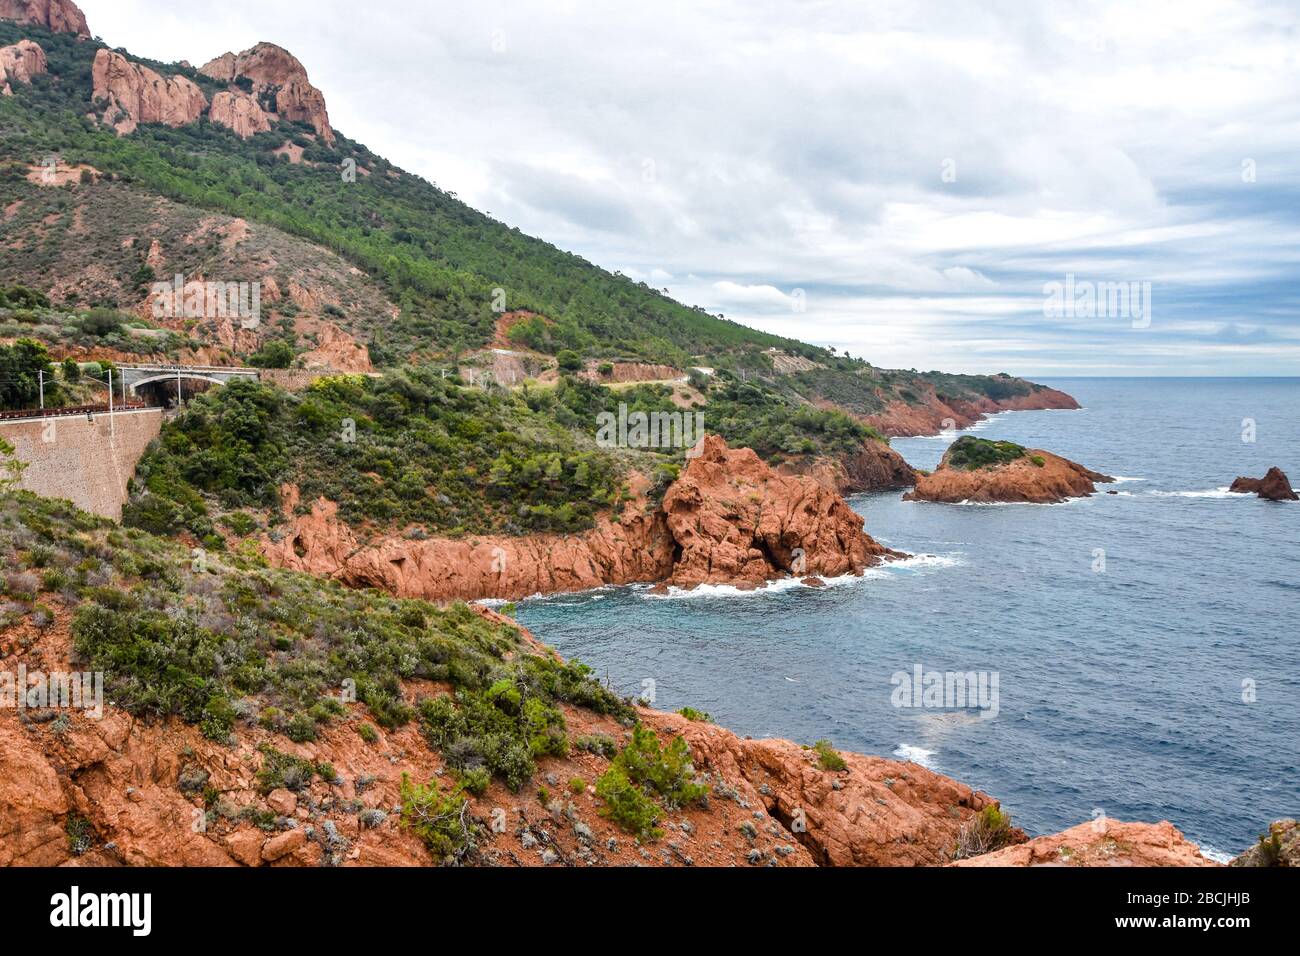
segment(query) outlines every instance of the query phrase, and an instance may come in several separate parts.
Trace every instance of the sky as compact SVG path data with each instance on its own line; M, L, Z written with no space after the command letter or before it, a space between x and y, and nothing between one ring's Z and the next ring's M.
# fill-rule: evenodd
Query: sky
M885 367L1038 375L1300 375L1300 5L1291 0L1035 0L872 0L607 0L366 0L80 0L93 33L111 45L159 60L202 62L267 39L298 55L325 96L335 128L510 225L746 325L828 346Z

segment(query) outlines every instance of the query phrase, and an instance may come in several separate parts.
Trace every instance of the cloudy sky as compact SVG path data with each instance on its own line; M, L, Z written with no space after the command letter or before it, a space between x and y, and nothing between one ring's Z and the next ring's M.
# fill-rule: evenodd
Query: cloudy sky
M158 59L202 61L268 39L295 52L326 96L333 124L347 135L520 229L746 324L848 351L883 366L1031 374L1300 374L1300 7L1292 0L1079 0L951 2L936 0L438 0L222 0L79 0L94 32L110 44ZM1135 283L1143 314L1047 308L1049 283Z

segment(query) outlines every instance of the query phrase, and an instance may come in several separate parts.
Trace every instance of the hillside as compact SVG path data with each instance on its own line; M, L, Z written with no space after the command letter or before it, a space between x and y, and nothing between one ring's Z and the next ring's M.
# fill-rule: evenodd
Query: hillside
M187 64L163 64L104 49L95 39L0 20L0 48L27 39L41 45L47 66L0 100L0 199L9 254L0 268L0 281L51 293L53 307L72 311L99 305L149 319L149 283L174 276L269 283L265 320L253 335L204 321L185 328L209 358L245 361L270 338L287 339L300 357L313 351L325 322L365 345L375 367L429 359L454 362L494 342L552 358L566 349L594 364L622 359L683 369L700 364L771 380L797 400L832 405L864 417L928 402L931 396L974 403L1038 390L1022 380L883 371L817 347L767 334L674 302L659 291L596 266L479 213L437 186L394 166L329 124L323 97L291 54L267 43L197 69ZM161 99L139 95L145 70L169 93ZM291 88L301 94L278 113L267 113Z

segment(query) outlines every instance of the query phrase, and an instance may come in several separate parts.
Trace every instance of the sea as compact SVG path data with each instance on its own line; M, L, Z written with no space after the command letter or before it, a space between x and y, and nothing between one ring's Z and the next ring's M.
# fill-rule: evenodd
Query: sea
M1224 860L1253 844L1272 819L1300 815L1300 503L1273 503L1225 490L1236 475L1259 477L1276 464L1300 485L1300 378L1072 378L1045 382L1077 397L1082 410L1017 412L994 415L966 432L1054 452L1118 479L1095 496L1057 505L905 503L897 491L850 498L871 536L913 558L817 589L789 580L752 593L719 586L661 594L639 585L528 600L518 607L519 620L567 657L584 661L623 694L646 696L661 710L693 706L739 734L810 742L828 738L836 748L912 761L994 795L1030 835L1055 832L1101 816L1128 821L1171 821L1209 856ZM913 466L932 470L958 432L891 443Z

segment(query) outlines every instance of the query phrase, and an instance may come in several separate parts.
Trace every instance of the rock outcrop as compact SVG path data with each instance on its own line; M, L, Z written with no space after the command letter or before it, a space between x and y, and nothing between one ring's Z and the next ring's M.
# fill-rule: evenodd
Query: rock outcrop
M514 600L538 594L587 590L605 585L658 581L670 575L673 564L672 542L661 513L650 511L643 501L629 505L620 517L602 516L595 528L582 534L413 540L397 536L367 543L337 516L337 505L321 499L313 503L309 513L290 517L287 531L279 541L264 539L261 552L275 565L322 575L356 587L375 587L397 595L441 602L462 599L494 598ZM282 493L291 512L297 489L285 488Z
M30 85L33 76L47 73L47 61L43 48L31 40L24 39L13 45L0 47L0 95L13 95L13 85Z
M0 708L0 866L318 866L426 866L436 861L394 813L403 773L421 782L447 772L443 755L429 747L416 722L377 731L371 744L357 734L360 723L378 724L362 704L348 704L348 714L320 728L316 740L297 744L250 721L239 721L229 741L217 744L178 719L139 720L109 704L98 721L76 710L64 710L56 726L53 712ZM492 865L925 866L948 862L962 826L995 800L964 785L912 764L844 753L845 769L823 770L816 752L785 740L746 740L720 727L640 707L636 716L665 741L680 734L690 746L693 767L710 791L709 806L693 805L664 815L662 839L637 842L605 817L592 783L610 766L607 758L578 749L541 760L536 779L588 780L589 787L545 808L493 781L485 793L470 800L469 812L479 823L479 844L466 863ZM267 744L298 759L331 763L338 775L332 782L315 777L297 792L258 786ZM67 611L59 610L57 623L17 645L20 661L52 670L72 670ZM570 737L603 733L622 745L629 733L614 718L566 705L563 710ZM443 692L446 687L415 683L402 689L408 701ZM488 824L499 809L506 812L504 831ZM524 631L525 644L537 653L549 653Z
M784 575L828 577L855 573L900 555L880 545L863 531L863 519L837 494L810 477L778 475L749 448L729 449L720 436L708 435L680 478L665 492L663 509L677 556L668 584L685 587L716 583L755 587Z
M247 139L258 133L271 130L270 119L252 95L239 91L220 91L213 96L209 112L209 118L212 123L229 128L240 138Z
M105 123L115 129L119 136L131 133L142 123L157 123L177 127L196 122L208 108L207 100L201 89L189 79L179 75L166 79L149 68L131 61L117 52L101 49L97 54L92 68L93 90L92 98Z
M911 488L916 484L917 473L900 454L888 445L878 441L867 441L857 453L835 457L828 456L784 462L777 469L779 474L808 476L816 480L825 487L843 495Z
M1232 860L1230 865L1236 867L1279 867L1300 868L1300 826L1295 819L1287 819L1277 820L1270 826L1268 832L1262 835L1258 843Z
M1271 467L1263 479L1239 477L1232 483L1229 490L1234 493L1255 494L1264 499L1276 501L1291 501L1300 500L1300 496L1293 489L1286 474L1276 467Z
M957 503L982 503L1015 502L1049 504L1092 495L1096 492L1095 483L1110 483L1113 479L1046 451L964 437L948 449L940 465L932 474L919 476L914 491L904 495L905 500ZM980 446L967 443L1003 446L1019 450L1019 455L1011 460L970 468L961 465L961 450Z
M335 145L335 135L330 124L324 97L309 81L305 67L290 53L277 45L263 42L239 54L226 53L208 62L199 71L224 83L235 83L241 79L251 82L253 92L261 102L275 102L274 116L291 121L308 123L327 145Z
M321 498L299 515L297 488L282 488L288 525L261 540L262 553L274 565L333 578L349 586L378 588L397 595L440 602L490 598L516 600L537 594L581 591L608 585L657 582L686 588L706 583L754 587L785 576L835 576L854 573L900 555L879 545L863 531L863 520L834 492L808 477L777 475L749 449L730 450L717 436L707 436L701 453L665 495L662 507L656 508L647 499L648 481L635 474L630 483L635 499L618 515L603 515L592 530L574 535L486 536L470 539L385 537L368 542L338 517L337 504Z
M1122 867L1212 867L1220 865L1202 856L1199 848L1167 821L1154 824L1122 822L1100 817L1056 834L1041 836L1024 843L956 862L959 867L1029 866Z
M890 437L934 435L946 430L967 428L989 415L1009 411L1054 410L1073 410L1081 407L1073 397L1059 390L1038 386L1026 394L999 399L984 398L974 401L943 397L937 394L932 385L914 386L922 392L915 403L891 402L883 412L863 417L863 421Z
M53 32L62 32L73 33L81 37L89 37L90 33L84 14L72 0L0 0L0 19L8 19L23 23L36 24L47 28Z

